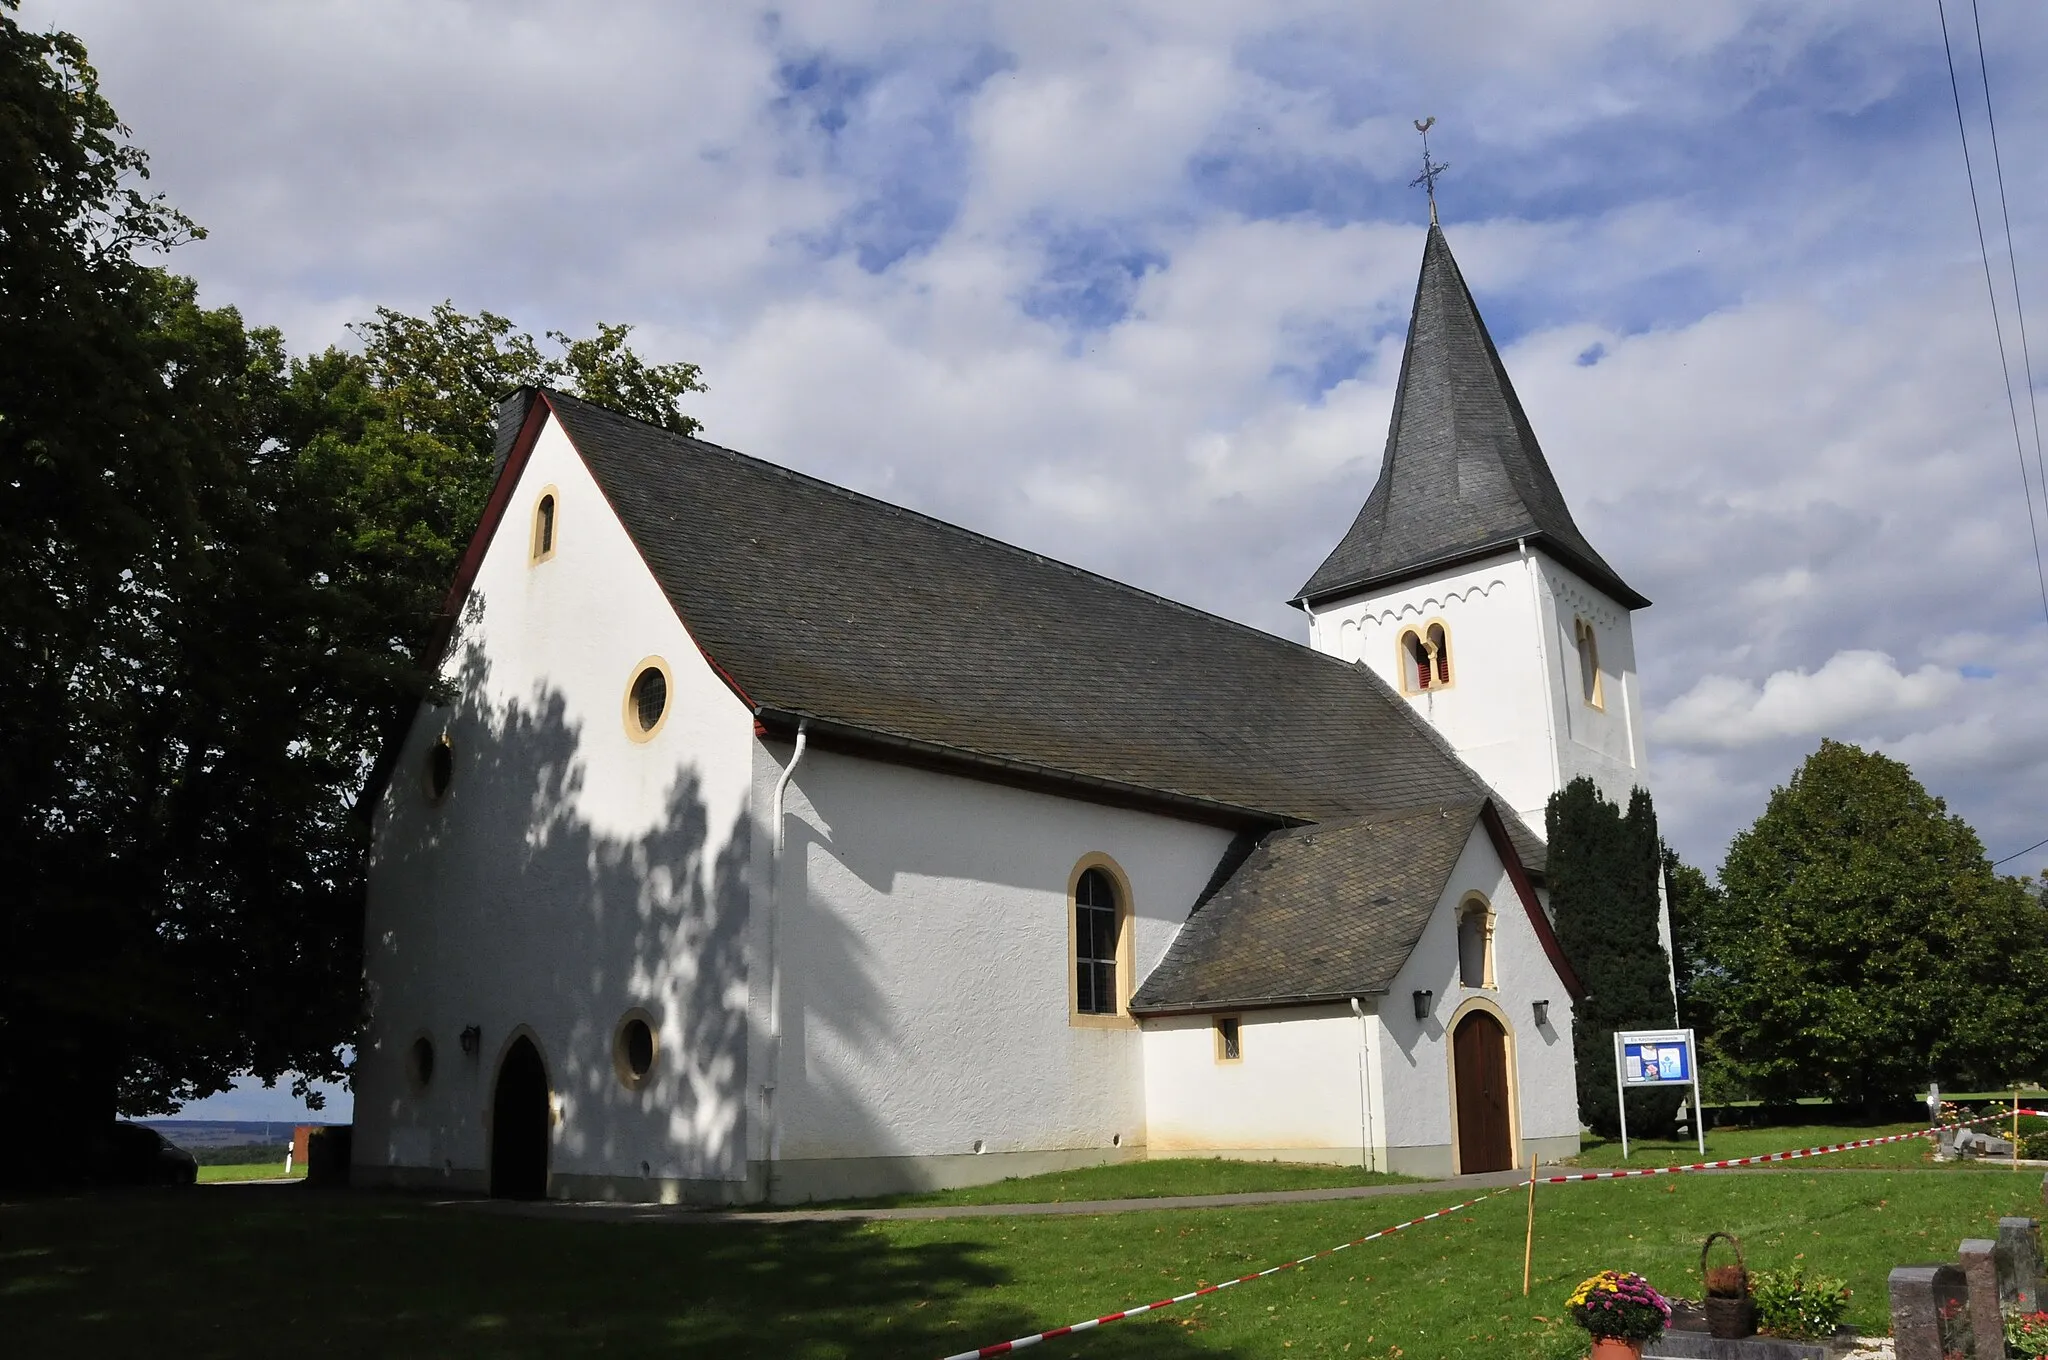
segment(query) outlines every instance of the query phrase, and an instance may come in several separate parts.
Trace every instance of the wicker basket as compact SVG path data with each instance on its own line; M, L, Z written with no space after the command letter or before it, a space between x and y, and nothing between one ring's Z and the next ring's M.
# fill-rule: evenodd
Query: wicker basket
M1711 1336L1717 1339L1741 1339L1755 1334L1755 1309L1745 1262L1739 1240L1732 1234L1718 1231L1709 1235L1703 1243L1701 1255L1701 1270L1703 1285L1703 1309ZM1718 1239L1725 1239L1736 1252L1736 1266L1709 1269L1707 1262L1712 1243Z

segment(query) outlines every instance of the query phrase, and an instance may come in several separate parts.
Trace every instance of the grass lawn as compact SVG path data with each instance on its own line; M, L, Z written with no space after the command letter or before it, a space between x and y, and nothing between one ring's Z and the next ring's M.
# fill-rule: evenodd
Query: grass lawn
M1855 1125L1781 1125L1708 1129L1706 1136L1706 1160L1724 1160L1886 1136L1926 1127L1923 1122ZM1652 1167L1701 1161L1697 1141L1630 1138L1630 1158L1624 1163L1619 1140L1604 1140L1589 1134L1576 1164L1588 1168ZM1839 1153L1811 1160L1818 1167L1896 1168L1933 1165L1929 1140L1914 1139L1879 1147Z
M288 1174L294 1179L302 1179L307 1172L303 1163L294 1164L287 1174L282 1157L276 1162L245 1164L200 1165L198 1169L198 1180L200 1184L282 1178Z
M24 1355L585 1356L934 1357L1184 1290L1319 1249L1442 1204L1442 1193L1361 1201L1086 1217L782 1224L661 1222L614 1224L510 1216L413 1200L279 1186L234 1191L142 1192L0 1205L0 1308L11 1350ZM1557 1360L1585 1353L1582 1336L1559 1321L1569 1288L1599 1267L1639 1268L1668 1293L1692 1292L1699 1240L1713 1228L1741 1234L1753 1266L1804 1265L1851 1279L1855 1324L1882 1331L1889 1268L1951 1257L1960 1238L1993 1234L1998 1216L2040 1213L2040 1176L1985 1172L1774 1172L1556 1186L1539 1191L1536 1291L1520 1296L1523 1200L1519 1188L1464 1213L1210 1299L1045 1346L1037 1355L1167 1359L1207 1357L1373 1356L1417 1360Z
M1005 1180L980 1186L835 1203L835 1207L1067 1203L1134 1198L1331 1188L1411 1183L1415 1178L1365 1171L1359 1167L1199 1158L1166 1158L1096 1166Z

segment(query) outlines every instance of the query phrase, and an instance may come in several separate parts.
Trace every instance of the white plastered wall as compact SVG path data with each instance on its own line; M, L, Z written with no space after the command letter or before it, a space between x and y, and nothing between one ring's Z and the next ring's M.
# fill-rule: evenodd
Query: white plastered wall
M891 1187L972 1183L1024 1172L1141 1154L1146 1129L1142 1039L1132 1021L1101 1028L1070 1021L1069 885L1083 856L1108 856L1132 894L1132 983L1154 968L1230 843L1229 831L1142 811L1109 807L811 747L800 763L787 794L786 842L775 897L783 993L774 1198L797 1199ZM779 744L763 754L756 788L770 788L790 749Z
M1647 763L1629 612L1540 552L1508 552L1324 607L1311 616L1310 645L1331 655L1370 666L1398 691L1404 691L1398 643L1403 633L1441 620L1449 633L1453 683L1411 695L1409 701L1532 828L1541 833L1548 796L1578 775L1589 775L1609 799L1624 804ZM1597 710L1584 702L1574 629L1581 616L1596 627L1605 706Z
M1644 780L1647 759L1641 699L1630 613L1571 571L1545 557L1536 556L1548 608L1547 626L1552 630L1550 650L1557 663L1556 686L1559 696L1559 787L1580 775L1590 777L1608 799L1625 808L1633 788ZM1592 627L1601 674L1602 707L1587 703L1577 650L1577 622L1581 619Z
M1384 1122L1373 1117L1377 1079L1371 1056L1379 1024L1369 997L1363 1021L1347 1005L1218 1012L1239 1018L1240 1060L1221 1059L1213 1014L1154 1017L1144 1023L1148 1157L1211 1156L1384 1165L1383 1153L1367 1160L1361 1149L1384 1147Z
M454 698L417 713L377 812L369 877L366 954L370 1015L356 1073L356 1165L371 1180L482 1185L488 1168L488 1121L497 1063L516 1031L537 1041L558 1107L550 1166L556 1193L574 1193L582 1178L644 1176L659 1182L730 1182L745 1177L745 932L749 907L754 743L750 714L705 662L559 425L547 421L484 556L442 671ZM638 1092L621 1084L610 1056L615 1025L635 1005L653 1016L659 1050L652 1080ZM624 699L640 661L658 655L671 676L666 718L650 741L629 738ZM557 546L551 561L529 562L533 507L544 487L558 495ZM454 745L454 777L442 802L427 799L423 773L428 750L445 732ZM404 1051L423 1032L437 1051L432 1081L416 1092L407 1076ZM458 1036L470 1024L482 1032L477 1056L463 1055Z
M1346 1005L1225 1012L1241 1016L1242 1060L1218 1060L1212 1015L1157 1017L1144 1022L1149 1155L1216 1155L1359 1163L1406 1174L1449 1175L1453 1166L1453 1103L1448 1020L1462 1003L1475 1000L1496 1011L1511 1036L1522 1146L1550 1159L1579 1150L1571 1034L1571 1002L1483 826L1475 827L1411 956L1385 998L1364 998L1364 1023ZM1457 913L1472 892L1487 898L1495 915L1493 988L1464 988L1458 980ZM1422 988L1435 994L1430 1020L1416 1021L1411 993ZM1533 1020L1533 1001L1549 1001L1549 1024L1538 1029ZM1364 1090L1358 1080L1361 1045L1366 1055Z
M1442 1175L1455 1171L1451 1031L1464 1005L1490 1010L1508 1031L1518 1167L1526 1167L1530 1150L1547 1159L1577 1153L1580 1133L1571 1040L1572 1002L1484 826L1474 829L1426 929L1380 1005L1381 1068L1388 1168L1409 1174ZM1486 899L1493 914L1493 988L1465 987L1460 978L1457 931L1459 906L1475 891ZM1427 1018L1416 1020L1412 995L1419 989L1433 993ZM1534 1023L1534 1002L1548 1001L1547 1024Z

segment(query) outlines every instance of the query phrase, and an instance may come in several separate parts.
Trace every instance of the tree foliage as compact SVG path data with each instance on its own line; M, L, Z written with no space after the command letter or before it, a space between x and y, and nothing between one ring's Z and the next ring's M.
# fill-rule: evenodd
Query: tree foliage
M1663 849L1663 863L1672 934L1672 964L1677 990L1677 1006L1681 1025L1693 1028L1703 1039L1715 1029L1715 1019L1698 984L1704 971L1710 966L1704 935L1718 910L1721 896L1718 887L1698 868L1684 862L1668 844Z
M1596 1131L1611 1136L1620 1126L1614 1075L1613 1036L1617 1030L1671 1027L1674 1013L1667 956L1659 937L1661 846L1650 796L1641 788L1634 789L1626 815L1582 775L1552 796L1546 811L1548 881L1558 940L1587 992L1575 1009L1573 1029L1580 1117ZM1681 1096L1674 1090L1642 1095L1631 1101L1630 1112L1639 1129L1668 1124Z
M674 430L695 430L680 401L703 386L695 366L644 362L619 324L543 346L499 316L437 307L425 318L384 310L355 330L359 345L290 359L281 334L200 304L194 284L143 261L200 234L193 224L139 187L148 167L105 100L77 39L21 30L14 0L0 0L0 706L0 876L0 1109L41 1111L54 1143L115 1113L158 1112L224 1087L237 1072L337 1079L358 1023L365 823L354 809L386 728L424 693L436 612L492 482L496 402L520 383L561 385Z
M2039 1079L2048 1056L2048 1017L2039 1005L2040 979L2048 974L2048 915L2017 879L1996 876L1974 832L1894 759L1827 740L1771 798L1761 818L1732 842L1720 876L1723 896L1700 932L1706 961L1692 987L1715 1021L1717 1047L1735 1061L1752 1093L1769 1100L1819 1095L1860 1102L1904 1097L1931 1078L1955 1089Z

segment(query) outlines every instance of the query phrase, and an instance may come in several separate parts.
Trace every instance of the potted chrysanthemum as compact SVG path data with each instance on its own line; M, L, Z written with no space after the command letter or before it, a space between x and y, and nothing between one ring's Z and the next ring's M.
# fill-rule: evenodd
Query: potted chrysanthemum
M1661 1337L1671 1319L1671 1305L1639 1274L1606 1270L1582 1282L1567 1301L1568 1313L1593 1337L1592 1360L1639 1360L1643 1343Z

